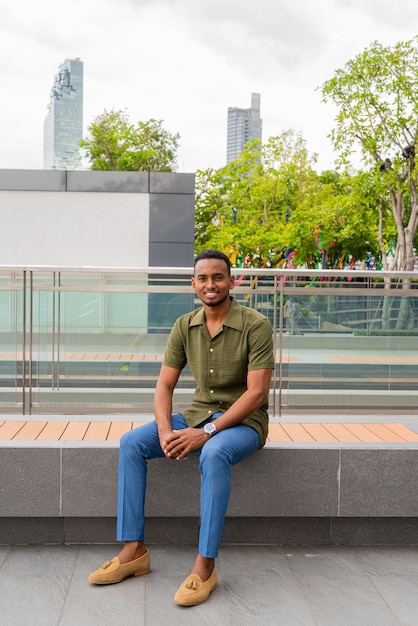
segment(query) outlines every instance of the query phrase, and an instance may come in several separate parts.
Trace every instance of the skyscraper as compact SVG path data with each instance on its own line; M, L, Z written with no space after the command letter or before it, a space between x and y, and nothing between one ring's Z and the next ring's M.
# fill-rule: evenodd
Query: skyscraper
M260 94L252 93L251 98L251 108L246 109L233 107L228 107L227 144L227 163L231 162L239 156L242 152L246 143L252 139L257 138L261 141L262 137L262 121L260 117Z
M48 113L44 122L44 169L75 169L80 166L81 162L79 142L82 138L83 128L83 62L77 59L66 59L59 67L58 73L54 76L54 81L50 96L50 102L48 106Z

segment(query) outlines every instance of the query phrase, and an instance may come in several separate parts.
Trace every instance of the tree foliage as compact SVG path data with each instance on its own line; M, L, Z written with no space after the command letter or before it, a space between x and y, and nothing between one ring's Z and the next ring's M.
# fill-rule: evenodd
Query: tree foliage
M209 246L218 247L228 252L234 261L238 258L247 259L254 266L274 265L278 248L289 247L288 232L289 217L302 191L302 187L311 174L311 163L304 140L292 131L287 131L280 136L271 138L264 147L257 139L250 142L242 154L235 161L216 171L210 170L198 173L195 230L195 244L198 251Z
M179 134L173 134L164 129L161 120L151 119L147 121L140 121L135 124L131 123L125 111L106 111L97 116L88 128L88 136L80 144L91 164L91 170L154 171L175 171L176 167L177 150L180 138Z
M376 228L377 212L370 195L365 194L359 177L343 176L335 172L328 172L318 175L314 168L316 156L309 156L305 139L289 130L271 139L263 146L257 141L249 143L243 154L232 163L216 171L210 170L198 172L195 229L195 244L198 252L206 247L220 248L228 254L234 263L255 266L268 266L343 267L351 260L362 260L378 251Z
M373 197L366 188L361 173L355 176L343 175L330 171L312 177L311 182L297 206L291 220L290 237L295 247L295 264L310 267L334 268L336 269L354 265L357 261L361 261L378 256L377 221L377 212Z
M368 188L373 191L379 215L379 232L378 237L384 269L413 270L415 260L414 245L418 223L417 181L418 93L418 37L410 41L399 43L393 47L383 46L376 42L354 59L350 61L322 86L323 100L334 102L338 110L335 127L330 136L343 164L350 165L357 150L368 171ZM391 256L387 255L389 234L394 224L396 229L396 242Z

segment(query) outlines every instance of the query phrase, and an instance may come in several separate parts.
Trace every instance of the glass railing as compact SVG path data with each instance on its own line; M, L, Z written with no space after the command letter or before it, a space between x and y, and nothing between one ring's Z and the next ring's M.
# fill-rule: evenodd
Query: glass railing
M85 269L36 267L28 268L0 266L0 412L26 415L58 414L152 413L153 394L169 331L176 318L200 305L190 287L191 268ZM414 273L390 273L367 271L256 270L235 268L236 284L233 294L243 305L255 308L270 318L273 327L277 362L271 385L270 404L274 415L311 412L356 413L417 413L418 401L418 275ZM175 393L175 405L179 410L190 401L195 386L186 367Z

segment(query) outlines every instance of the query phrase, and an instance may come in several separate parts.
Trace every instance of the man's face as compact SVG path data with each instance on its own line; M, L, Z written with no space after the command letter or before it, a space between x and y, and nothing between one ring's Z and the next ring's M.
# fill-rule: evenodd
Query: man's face
M223 303L229 296L229 292L234 286L235 280L233 276L229 276L227 266L225 262L219 259L205 259L198 261L195 267L194 275L192 279L192 287L204 305L211 307L217 306Z

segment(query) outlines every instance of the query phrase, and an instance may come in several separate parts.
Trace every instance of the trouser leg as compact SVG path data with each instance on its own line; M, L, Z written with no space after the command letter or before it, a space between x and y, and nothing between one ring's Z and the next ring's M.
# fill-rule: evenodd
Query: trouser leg
M117 541L144 541L144 526L145 518L144 514L147 472L147 460L164 457L159 440L156 422L154 421L128 432L122 436L120 443L119 458L118 481L117 535ZM182 415L174 414L172 418L173 429L180 429L188 427Z
M199 538L199 554L208 558L215 558L218 554L218 549L221 538L224 521L228 505L230 493L231 471L232 465L241 461L260 448L260 439L258 433L251 427L244 425L239 425L220 432L211 438L202 448L200 459L200 469L202 477L201 496L201 522Z

